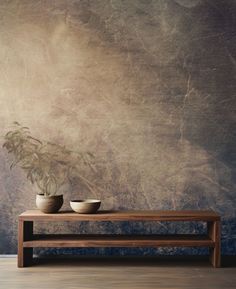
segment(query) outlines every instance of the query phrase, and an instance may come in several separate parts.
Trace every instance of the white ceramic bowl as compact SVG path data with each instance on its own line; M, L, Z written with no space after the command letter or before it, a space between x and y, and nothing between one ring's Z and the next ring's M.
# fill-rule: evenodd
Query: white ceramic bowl
M70 203L71 208L76 212L82 214L88 214L97 213L95 212L99 209L101 202L101 200L91 199L86 199L84 200L71 200Z

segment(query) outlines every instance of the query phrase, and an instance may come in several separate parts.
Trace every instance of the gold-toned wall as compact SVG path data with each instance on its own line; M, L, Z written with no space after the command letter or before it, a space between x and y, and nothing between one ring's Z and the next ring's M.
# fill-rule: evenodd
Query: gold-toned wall
M0 114L1 132L3 136L14 120L29 127L34 137L64 145L71 150L92 151L95 155L97 172L84 171L94 190L94 195L79 179L63 187L66 209L70 198L97 197L102 199L102 208L109 209L187 209L210 208L219 211L226 221L223 233L226 239L232 239L230 252L236 252L236 246L233 239L236 229L232 221L235 216L235 154L235 124L236 120L235 111L235 40L234 36L236 8L234 1L168 0L146 1L136 0L128 1L114 0L82 1L76 0L42 1L36 0L8 1L2 0L0 4ZM16 219L18 214L26 209L35 207L35 194L38 190L28 182L20 168L8 169L11 158L2 147L0 153L0 253L14 253L16 249Z

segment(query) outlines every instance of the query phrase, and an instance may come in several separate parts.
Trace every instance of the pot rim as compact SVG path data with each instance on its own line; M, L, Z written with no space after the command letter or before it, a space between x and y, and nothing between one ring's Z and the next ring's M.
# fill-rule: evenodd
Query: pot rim
M49 196L45 195L42 193L38 193L35 195L41 198L47 198L45 199L52 198L63 198L63 194L58 195L54 195L50 196L49 194Z

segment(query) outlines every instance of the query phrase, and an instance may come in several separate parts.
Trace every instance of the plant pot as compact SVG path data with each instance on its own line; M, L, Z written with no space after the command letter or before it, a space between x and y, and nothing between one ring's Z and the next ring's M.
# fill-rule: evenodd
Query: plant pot
M36 197L36 205L39 210L45 213L55 213L59 211L63 204L63 195L46 196L42 194L37 194Z

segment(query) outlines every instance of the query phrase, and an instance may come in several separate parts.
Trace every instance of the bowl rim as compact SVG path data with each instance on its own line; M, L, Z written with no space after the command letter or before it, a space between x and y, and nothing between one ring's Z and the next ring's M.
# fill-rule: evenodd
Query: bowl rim
M101 203L101 200L95 199L73 199L75 200L71 200L70 203L79 204L86 204L84 203L88 204Z

